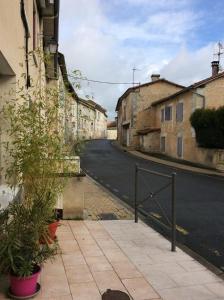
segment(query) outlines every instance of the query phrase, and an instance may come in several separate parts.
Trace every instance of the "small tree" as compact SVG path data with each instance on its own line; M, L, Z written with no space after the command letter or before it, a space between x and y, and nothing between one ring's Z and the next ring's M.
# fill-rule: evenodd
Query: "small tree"
M221 107L217 109L198 109L191 115L190 120L192 126L195 130L196 134L196 140L200 147L213 148L224 148L224 107Z

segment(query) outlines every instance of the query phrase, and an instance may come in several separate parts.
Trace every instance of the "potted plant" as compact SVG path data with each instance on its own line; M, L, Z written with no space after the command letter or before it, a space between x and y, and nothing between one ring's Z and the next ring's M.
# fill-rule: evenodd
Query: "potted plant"
M40 237L46 229L47 224L45 218L42 214L41 206L35 205L27 206L20 202L16 201L9 204L9 206L3 210L0 210L0 225L1 229L0 234L0 273L9 274L10 282L9 294L14 297L25 298L33 296L39 291L40 285L36 283L40 272L42 264L48 259L53 257L57 252L57 243L55 242L50 246L47 244L41 245L39 242Z

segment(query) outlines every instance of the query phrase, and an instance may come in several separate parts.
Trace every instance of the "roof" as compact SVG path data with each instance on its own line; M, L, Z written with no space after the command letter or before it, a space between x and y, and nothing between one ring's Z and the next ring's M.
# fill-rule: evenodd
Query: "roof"
M68 92L78 101L79 98L72 85L68 79L67 71L64 55L62 53L58 53L58 61L59 65L62 75L64 83L65 86Z
M137 134L140 135L145 135L151 132L161 131L161 128L155 128L149 127L151 128L146 128L141 130L137 130Z
M117 126L117 122L115 121L108 121L107 126L107 128L116 128Z
M85 99L78 97L78 102L86 106L91 109L101 111L107 118L106 110L98 104L95 102L94 101Z
M174 97L178 96L192 90L202 86L222 77L224 77L224 72L222 72L214 76L211 76L203 80L197 82L175 93L168 96L155 101L151 104L151 106L155 106L159 104L163 103L173 98Z
M105 109L100 105L92 100L87 100L89 104L90 104L95 107L95 109L99 110L100 111L107 117L107 113L106 115L107 110Z
M129 88L125 91L125 92L118 100L115 111L118 111L120 105L123 99L127 97L131 92L133 92L138 89L144 87L152 85L156 83L163 82L176 86L181 88L185 88L185 86L180 85L176 83L170 81L162 78L163 79L157 79L159 80L149 82L136 86Z

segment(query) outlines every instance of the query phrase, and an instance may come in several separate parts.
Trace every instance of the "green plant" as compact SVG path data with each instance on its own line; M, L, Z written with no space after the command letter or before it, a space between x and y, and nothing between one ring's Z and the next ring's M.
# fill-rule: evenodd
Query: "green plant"
M0 211L0 225L1 229L0 234L0 273L11 273L19 277L25 277L32 274L36 265L40 265L48 259L53 257L57 252L57 244L55 243L50 246L47 244L41 245L38 240L46 229L46 222L45 217L41 215L41 206L35 205L28 207L23 204L25 203L17 202L13 202L5 209Z
M221 107L217 109L198 109L191 115L190 120L192 126L195 130L196 134L196 139L199 146L209 148L224 148L224 107Z

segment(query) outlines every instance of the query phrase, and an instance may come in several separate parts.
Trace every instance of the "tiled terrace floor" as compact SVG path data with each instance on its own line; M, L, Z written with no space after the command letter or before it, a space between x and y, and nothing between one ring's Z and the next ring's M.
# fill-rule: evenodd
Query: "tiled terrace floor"
M224 299L224 286L223 281L179 249L174 253L170 253L170 243L152 229L142 223L136 224L132 221L125 220L121 221L63 221L63 225L58 229L58 237L62 252L53 263L49 262L44 266L40 280L42 288L41 292L36 299L40 300L100 300L103 293L109 288L124 291L130 295L133 300L142 300L158 299L171 300L219 300ZM0 299L6 299L0 294Z

